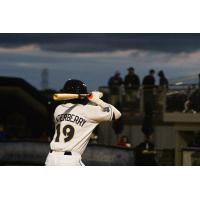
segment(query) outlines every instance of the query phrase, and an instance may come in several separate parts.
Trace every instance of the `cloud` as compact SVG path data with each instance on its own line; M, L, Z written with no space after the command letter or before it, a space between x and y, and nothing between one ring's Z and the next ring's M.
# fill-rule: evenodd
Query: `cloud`
M30 81L30 82L40 88L41 77L40 76L42 69L47 68L49 69L51 87L60 89L65 80L69 78L77 78L83 80L88 83L89 87L92 88L97 89L99 85L106 85L109 78L117 69L121 72L122 78L127 72L127 68L130 66L134 66L141 79L147 74L149 69L153 67L157 71L163 68L168 78L171 78L199 73L200 59L200 50L172 52L170 51L157 51L150 49L141 49L137 48L127 49L128 48L122 49L123 45L119 44L120 48L111 45L113 50L111 51L92 51L88 52L82 51L81 52L77 51L74 52L69 50L58 51L46 50L42 49L43 45L47 45L47 38L45 43L41 42L32 43L26 39L26 44L19 44L6 47L2 47L0 41L0 71L1 75L18 76ZM128 41L126 37L123 42L127 43ZM59 46L55 39L55 44ZM108 46L108 43L102 45ZM110 47L106 49L112 49ZM95 40L94 36L93 40Z
M16 34L0 34L0 47L9 48L14 48L29 45L35 45L45 51L64 52L78 53L99 52L103 52L126 51L134 49L139 50L153 51L173 53L188 52L197 51L200 47L200 34L169 34L155 34L157 33L150 34L146 33L140 34L123 33L119 34L115 33L109 34L78 33L54 34L25 34L20 33Z
M38 51L39 50L39 46L34 44L29 44L27 45L17 46L8 48L4 47L0 47L0 53L10 53L8 54L17 53L24 53L22 54L30 52L33 53L34 51Z

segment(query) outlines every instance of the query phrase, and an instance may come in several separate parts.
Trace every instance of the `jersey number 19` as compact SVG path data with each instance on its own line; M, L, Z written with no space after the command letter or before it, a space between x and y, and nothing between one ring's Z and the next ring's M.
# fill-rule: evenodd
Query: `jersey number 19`
M59 123L56 127L56 131L57 135L56 134L55 142L59 142L60 136L60 135L62 132L64 136L66 136L64 139L65 142L67 142L71 140L73 138L75 131L74 127L70 125L65 125L61 131L61 128Z

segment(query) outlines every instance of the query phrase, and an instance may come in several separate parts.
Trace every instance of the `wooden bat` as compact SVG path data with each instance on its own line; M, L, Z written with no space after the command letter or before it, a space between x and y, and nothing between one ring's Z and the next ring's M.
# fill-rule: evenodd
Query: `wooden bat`
M83 99L91 95L90 93L88 94L78 94L64 93L57 93L53 95L53 98L55 101L68 100L81 98L79 99Z
M56 101L67 100L76 99L80 98L78 99L83 99L91 96L92 94L93 93L84 94L80 94L64 93L57 93L53 95L53 99ZM94 91L94 93L97 93L99 97L99 98L103 97L103 93L98 91Z

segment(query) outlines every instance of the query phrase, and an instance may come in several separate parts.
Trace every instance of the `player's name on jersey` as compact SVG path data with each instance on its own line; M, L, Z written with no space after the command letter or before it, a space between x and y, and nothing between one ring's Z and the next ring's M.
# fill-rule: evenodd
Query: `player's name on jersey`
M56 121L57 123L60 122L65 121L69 121L75 123L80 126L82 127L86 122L86 120L76 115L72 114L61 114L56 117Z

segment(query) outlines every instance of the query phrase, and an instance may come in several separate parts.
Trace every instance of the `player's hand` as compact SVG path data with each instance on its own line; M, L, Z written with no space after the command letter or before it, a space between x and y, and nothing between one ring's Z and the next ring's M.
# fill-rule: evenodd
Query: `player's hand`
M98 105L99 105L100 100L101 102L100 98L103 97L103 93L98 91L93 91L90 96L87 97L89 101L90 101Z

